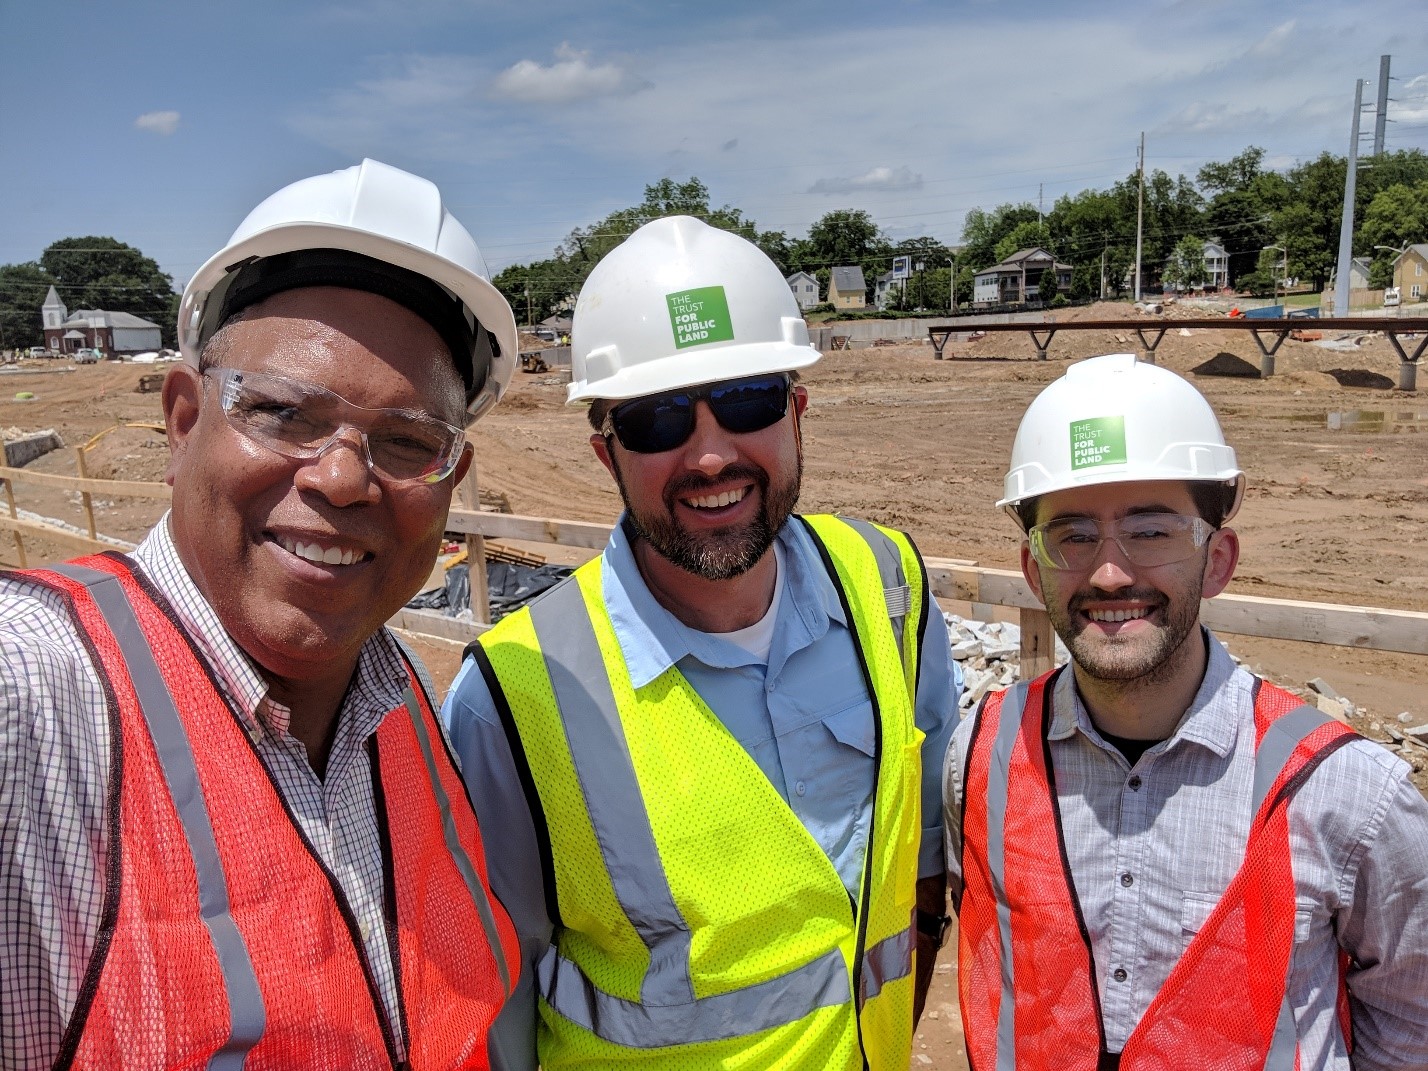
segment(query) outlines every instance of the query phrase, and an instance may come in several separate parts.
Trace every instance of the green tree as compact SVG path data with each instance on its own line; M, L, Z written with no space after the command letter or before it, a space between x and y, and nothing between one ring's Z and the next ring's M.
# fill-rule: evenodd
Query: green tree
M17 349L44 344L41 308L49 288L55 282L37 262L0 266L0 349Z
M1204 241L1192 235L1186 235L1176 245L1166 264L1163 277L1166 283L1180 289L1190 289L1200 285L1205 281L1207 271L1204 256Z
M1047 248L1051 245L1051 236L1049 227L1042 220L1027 220L1016 225L998 241L993 251L994 263L1000 263L1020 250L1036 247Z
M1385 246L1397 249L1428 239L1428 179L1414 185L1394 184L1378 193L1368 207L1358 237L1366 252L1373 257L1369 285L1380 288L1391 284L1393 265L1397 255L1389 250L1377 247Z
M963 257L974 271L983 270L999 262L996 251L1000 242L1021 224L1038 222L1039 214L1035 206L1028 203L999 205L990 212L977 208L968 212L965 218L962 235Z
M58 240L45 249L40 258L40 265L55 282L56 288L71 314L85 308L130 313L159 324L165 344L174 345L176 338L175 328L179 295L174 291L172 278L158 268L157 263L134 248L111 237L85 236Z

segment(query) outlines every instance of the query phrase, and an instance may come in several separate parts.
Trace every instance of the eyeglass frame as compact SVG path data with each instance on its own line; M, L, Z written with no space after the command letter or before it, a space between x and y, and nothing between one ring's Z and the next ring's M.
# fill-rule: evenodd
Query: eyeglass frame
M707 403L721 429L731 434L752 434L772 427L787 416L789 400L794 396L794 378L787 371L780 371L717 381L688 388L679 388L630 399L621 399L606 411L598 432L607 442L612 438L620 442L621 446L632 453L651 454L662 453L677 449L687 443L694 433L696 423L695 410L700 400ZM655 450L640 450L626 444L615 427L616 414L622 409L635 404L648 404L663 398L675 398L688 397L689 425L684 437L670 446ZM720 419L714 393L741 385L774 378L782 379L784 385L782 411L768 424L744 431L729 428Z
M1040 566L1063 572L1081 572L1096 566L1101 557L1103 547L1107 542L1114 543L1126 561L1139 568L1158 568L1187 560L1208 543L1214 534L1220 530L1200 516L1161 511L1147 513L1136 513L1106 522L1087 517L1062 517L1036 525L1027 530L1027 538L1033 557ZM1174 525L1191 534L1191 545L1189 552L1180 557L1151 564L1135 560L1140 550L1133 553L1121 539L1127 534L1123 531L1118 535L1106 535L1107 527L1147 518L1168 519L1187 523ZM1094 524L1098 538L1091 548L1089 561L1079 566L1059 563L1053 560L1045 539L1046 532L1052 525L1079 523Z
M215 366L201 370L199 374L203 381L213 380L218 388L217 400L226 424L245 439L279 456L296 461L312 461L322 456L338 442L346 431L356 432L361 444L361 454L369 474L381 480L398 485L435 485L449 478L459 466L465 441L465 429L449 423L427 413L396 407L371 408L358 405L334 391L310 381L274 373ZM451 442L444 454L448 457L442 468L431 473L408 477L395 475L378 465L373 455L367 430L347 419L342 420L320 445L307 448L285 443L283 450L266 440L257 437L232 414L231 408L237 397L227 398L235 378L244 376L260 377L297 385L311 394L336 399L342 412L394 416L424 424L437 426L451 433Z

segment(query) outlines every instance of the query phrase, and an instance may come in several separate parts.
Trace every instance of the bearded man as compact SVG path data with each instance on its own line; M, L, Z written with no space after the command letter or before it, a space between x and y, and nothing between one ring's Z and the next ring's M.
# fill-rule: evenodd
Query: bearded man
M603 554L528 608L504 620L475 646L444 708L484 828L499 824L501 841L490 846L493 883L520 931L534 986L518 993L495 1028L548 1071L565 1067L906 1069L913 1030L946 926L937 772L956 718L959 681L920 558L907 536L862 521L792 514L799 495L806 390L794 375L819 359L782 273L750 242L685 216L650 222L598 264L581 291L574 318L572 402L589 402L593 450L617 483L626 507Z

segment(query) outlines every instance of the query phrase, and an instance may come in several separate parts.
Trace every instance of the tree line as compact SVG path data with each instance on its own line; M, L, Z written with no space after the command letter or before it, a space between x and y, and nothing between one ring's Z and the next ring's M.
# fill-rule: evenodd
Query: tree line
M642 202L570 232L548 258L505 268L493 280L524 321L536 322L567 308L594 264L641 225L661 216L687 214L743 236L758 245L786 275L805 270L826 290L833 266L861 266L870 299L876 282L900 255L922 268L894 293L892 308L946 309L955 261L957 303L971 301L974 275L1022 248L1041 246L1072 267L1070 298L1084 301L1102 293L1122 296L1134 271L1138 175L1133 172L1108 188L1063 195L1044 213L1027 201L973 209L965 217L959 246L926 235L893 241L864 209L838 209L822 215L803 236L762 229L735 206L711 207L708 188L696 176L682 182L667 178L646 186ZM1327 153L1279 172L1264 166L1265 150L1252 145L1229 160L1207 163L1192 178L1153 168L1144 176L1142 277L1148 285L1194 286L1204 281L1203 242L1213 238L1227 250L1230 286L1267 293L1278 277L1298 278L1318 291L1327 284L1336 265L1347 158ZM88 308L135 313L160 325L166 345L173 345L178 299L172 279L140 251L111 237L62 238L45 249L38 261L0 266L0 349L42 344L40 305L52 284L71 313ZM1371 257L1370 286L1386 286L1397 249L1428 240L1428 155L1414 148L1363 159L1356 186L1354 255Z

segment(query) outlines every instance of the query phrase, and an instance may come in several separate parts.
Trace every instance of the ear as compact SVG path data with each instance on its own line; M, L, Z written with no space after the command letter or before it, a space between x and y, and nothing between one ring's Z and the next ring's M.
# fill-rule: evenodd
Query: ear
M1240 551L1238 535L1232 528L1221 528L1211 535L1206 567L1202 584L1202 599L1210 599L1223 592L1234 574Z
M809 400L809 396L806 387L801 384L795 384L792 389L792 393L795 409L795 415L801 418L807 407Z
M176 471L180 467L200 416L203 391L203 378L197 370L186 364L171 368L163 383L161 398L170 456L164 479L165 483L173 485Z
M474 456L474 447L468 439L464 444L459 462L449 479L449 486L453 489L460 486L468 472Z
M1039 601L1045 604L1041 582L1040 567L1031 551L1029 541L1024 538L1021 543L1020 560L1023 575L1033 593Z
M609 440L597 432L590 435L589 442L597 457L612 477L618 479L611 453L611 446Z

